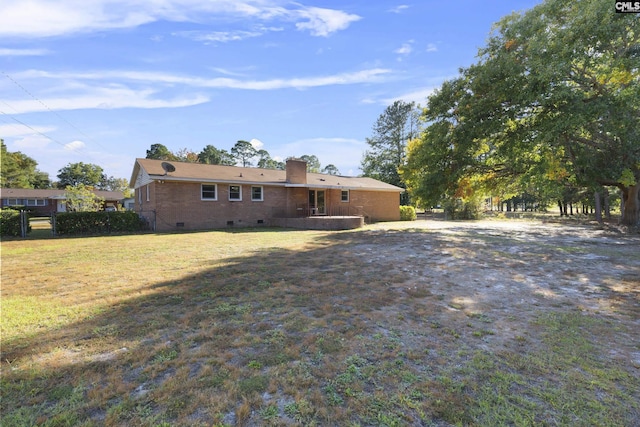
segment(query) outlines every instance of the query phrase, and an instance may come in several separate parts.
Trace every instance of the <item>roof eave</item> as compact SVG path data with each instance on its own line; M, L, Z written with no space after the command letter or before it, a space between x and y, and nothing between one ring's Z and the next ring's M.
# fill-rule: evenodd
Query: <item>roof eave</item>
M221 179L203 178L187 178L173 177L169 175L149 175L150 178L155 181L185 182L200 183L212 183L235 184L258 185L263 185L282 186L286 184L285 182L281 181L260 181L238 180Z
M342 185L320 184L322 185L314 184L287 184L284 186L291 188L313 188L328 189L351 190L373 191L388 192L404 192L405 190L401 188L388 188L370 187L356 186Z
M135 189L136 180L141 167L138 161L138 159L136 159L132 173L129 183L129 188L134 189Z

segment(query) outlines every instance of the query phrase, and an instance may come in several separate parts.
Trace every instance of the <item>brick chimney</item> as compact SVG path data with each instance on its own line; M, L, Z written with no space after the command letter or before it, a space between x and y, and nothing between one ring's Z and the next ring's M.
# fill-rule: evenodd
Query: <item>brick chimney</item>
M290 159L286 161L286 181L291 184L307 184L307 180L306 171L307 164L304 160Z

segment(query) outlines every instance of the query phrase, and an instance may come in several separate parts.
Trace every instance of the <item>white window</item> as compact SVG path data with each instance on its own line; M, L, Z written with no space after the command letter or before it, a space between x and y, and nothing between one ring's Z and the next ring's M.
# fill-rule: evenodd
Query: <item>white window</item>
M229 185L229 200L232 201L241 201L242 199L242 195L241 186L239 185Z
M7 199L3 202L5 206L47 206L47 199Z
M201 187L201 199L204 200L217 200L217 185L215 184L202 184Z
M263 201L263 187L261 186L252 186L251 189L251 200L254 201Z
M146 200L147 202L150 201L150 186L148 183L146 186Z
M341 193L341 201L344 202L349 202L349 190L342 190Z

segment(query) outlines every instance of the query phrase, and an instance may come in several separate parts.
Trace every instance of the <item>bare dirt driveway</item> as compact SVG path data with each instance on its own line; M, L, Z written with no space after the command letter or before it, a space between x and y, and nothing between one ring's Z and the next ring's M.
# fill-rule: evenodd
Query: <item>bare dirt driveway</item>
M393 290L400 293L418 293L427 291L438 296L446 310L442 312L443 320L450 324L456 318L463 324L471 317L491 319L492 333L483 337L484 346L497 347L517 340L535 346L535 335L527 332L542 312L576 312L610 320L610 332L591 335L608 349L609 356L635 368L635 375L640 376L640 237L597 227L511 220L507 221L492 220L471 222L419 220L414 222L384 224L371 226L372 233L379 231L375 244L384 246L384 251L377 250L374 245L360 245L360 250L368 255L369 262L390 265L409 276L405 282ZM615 324L629 326L618 330Z

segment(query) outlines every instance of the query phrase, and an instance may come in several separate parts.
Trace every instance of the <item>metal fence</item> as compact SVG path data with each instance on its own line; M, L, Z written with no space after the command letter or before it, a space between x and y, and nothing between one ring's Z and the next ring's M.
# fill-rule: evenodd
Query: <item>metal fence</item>
M20 229L21 237L26 237L29 229L29 215L27 211L21 210L20 213Z

